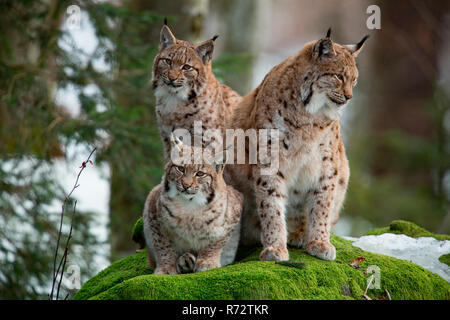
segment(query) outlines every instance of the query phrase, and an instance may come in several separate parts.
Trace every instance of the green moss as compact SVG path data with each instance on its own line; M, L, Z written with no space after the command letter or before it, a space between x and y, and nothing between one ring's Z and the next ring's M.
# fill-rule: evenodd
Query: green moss
M332 243L337 247L337 259L332 262L317 259L298 249L290 249L290 263L262 262L258 260L260 248L247 249L245 258L231 265L199 273L178 275L153 275L146 262L146 252L140 252L114 263L84 284L75 296L75 299L363 299L363 295L369 275L364 273L369 265L377 265L381 271L381 290L368 290L368 294L373 300L385 295L386 288L393 299L450 299L450 284L437 275L407 261L367 252L352 246L351 242L332 235ZM360 263L360 268L356 269L348 265L361 255L366 259Z
M145 241L143 229L143 222L142 218L139 218L136 222L133 228L132 233L132 240L137 243L139 244L140 248L144 248L145 246Z
M365 235L377 235L385 233L402 234L415 238L422 237L433 237L438 240L450 240L450 235L446 235L434 234L423 228L411 222L400 220L393 220L388 227L380 228L370 231Z
M146 252L142 251L138 253L127 257L114 263L110 266L86 282L84 286L77 292L75 299L87 299L100 293L108 290L112 287L125 281L144 274L149 274L153 272L148 266L146 262Z
M439 257L439 261L448 265L449 267L450 265L450 254L447 254L443 255Z

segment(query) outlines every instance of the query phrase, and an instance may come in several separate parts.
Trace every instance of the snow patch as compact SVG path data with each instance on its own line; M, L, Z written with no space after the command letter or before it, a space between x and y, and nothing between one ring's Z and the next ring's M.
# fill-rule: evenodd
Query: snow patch
M386 234L364 236L357 238L345 237L349 240L353 242L353 245L367 251L410 261L442 277L450 283L450 267L438 260L441 255L450 254L450 240L440 241L430 237L413 238L402 234L398 234L384 233Z

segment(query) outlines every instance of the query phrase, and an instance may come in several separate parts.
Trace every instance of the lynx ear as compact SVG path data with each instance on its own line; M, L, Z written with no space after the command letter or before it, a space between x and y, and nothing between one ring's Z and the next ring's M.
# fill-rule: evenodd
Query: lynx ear
M331 28L329 28L325 37L325 38L318 40L314 46L313 50L313 54L316 59L320 60L324 60L330 58L335 55L335 50L334 52L333 44L330 37L331 35Z
M210 158L208 162L212 165L217 173L219 173L223 171L227 161L228 157L228 149L233 145L229 146L224 150L216 154L211 158Z
M162 28L160 34L160 51L162 51L168 47L175 43L176 39L175 37L168 26L165 24Z
M204 64L209 63L207 62L211 61L214 49L214 40L216 39L212 39L204 42L196 47L196 51L199 56L202 60Z
M180 153L184 152L183 151L183 143L179 138L175 136L173 131L172 130L170 141L171 139L171 144L177 148Z
M226 150L221 153L215 156L214 159L213 165L215 169L216 172L219 173L223 171L225 167L227 158L227 152Z
M369 37L369 35L367 35L363 37L363 38L359 43L351 45L346 45L347 49L351 52L354 57L358 57L357 56L363 47L365 42Z
M319 60L323 60L328 59L335 55L335 50L334 52L333 44L330 38L326 38L318 40L314 46L313 53L314 57Z

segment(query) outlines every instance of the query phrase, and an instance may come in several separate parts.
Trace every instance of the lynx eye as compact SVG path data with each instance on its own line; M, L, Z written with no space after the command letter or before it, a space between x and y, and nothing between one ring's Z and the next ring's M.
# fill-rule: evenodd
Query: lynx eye
M185 63L182 67L182 71L183 70L187 71L192 69L192 67L190 65L186 64Z
M202 177L206 176L206 173L205 173L201 171L197 171L195 175L198 177Z
M185 172L185 168L182 166L176 166L176 169L180 172L184 174Z
M356 86L357 85L357 81L356 77L353 81L353 86Z
M166 64L170 66L172 64L172 60L167 58L163 60Z

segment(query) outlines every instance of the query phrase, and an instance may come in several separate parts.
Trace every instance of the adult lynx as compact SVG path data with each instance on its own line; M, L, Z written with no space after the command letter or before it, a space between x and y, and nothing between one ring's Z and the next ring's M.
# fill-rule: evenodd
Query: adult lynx
M248 244L262 240L264 248L260 255L260 260L285 260L289 258L287 244L305 248L309 254L325 260L335 260L336 250L330 242L330 229L336 223L346 192L349 176L349 166L341 138L339 118L346 104L352 97L352 91L358 76L355 59L368 36L355 45L340 45L330 40L330 29L325 38L308 43L301 51L273 68L258 87L243 98L235 112L232 123L233 128L279 129L279 171L273 175L261 175L263 164L227 166L227 179L235 188L244 193L246 205L243 215L241 240ZM267 148L272 148L270 139Z

